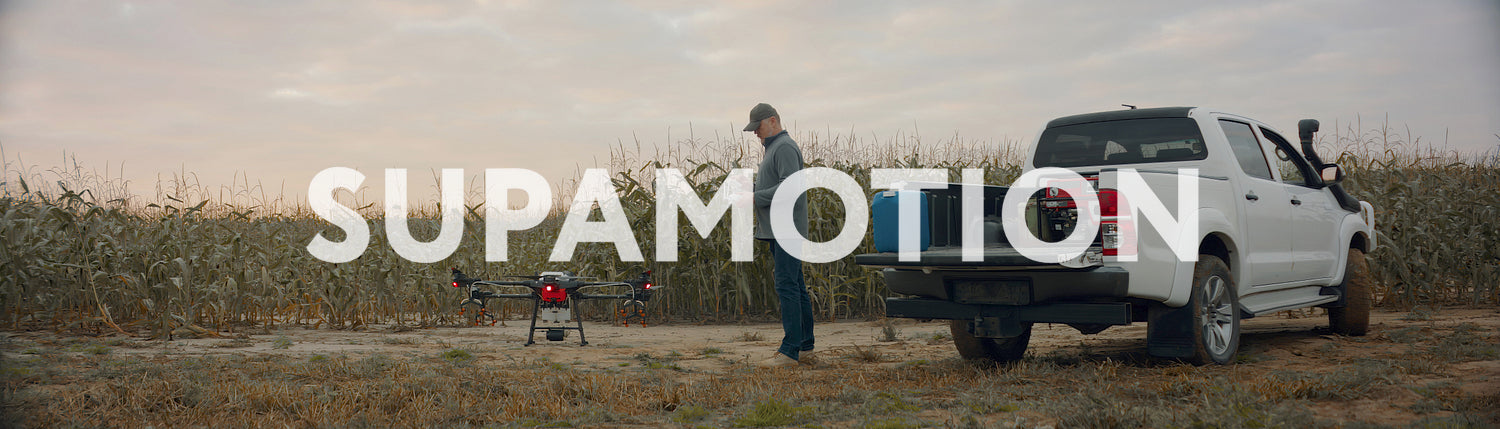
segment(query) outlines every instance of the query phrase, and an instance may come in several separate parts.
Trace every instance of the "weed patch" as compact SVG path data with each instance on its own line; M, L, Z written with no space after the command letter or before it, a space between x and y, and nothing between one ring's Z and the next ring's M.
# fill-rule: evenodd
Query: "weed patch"
M773 427L794 425L810 421L814 415L812 407L797 407L779 399L770 399L756 402L751 410L742 416L734 420L734 427Z
M1385 361L1365 359L1358 361L1353 365L1339 367L1325 373L1313 375L1285 372L1274 373L1262 390L1270 393L1274 396L1282 396L1288 398L1315 399L1352 399L1365 397L1377 386L1392 384L1393 365Z
M293 344L292 340L285 335L279 335L272 341L272 347L275 349L289 349Z
M864 347L856 345L845 352L845 357L858 361L865 362L881 362L885 356L873 347Z
M764 337L762 333L755 331L743 331L738 334L734 339L735 341L740 342L756 342L763 341Z
M463 349L456 348L444 351L438 356L443 360L452 363L466 363L472 361L475 357L470 351Z
M877 341L884 342L892 342L899 341L900 337L900 332L891 319L887 318L882 321L881 331L880 335L876 338Z
M672 421L680 423L690 423L702 421L712 414L709 410L700 406L684 406L678 408L672 417Z

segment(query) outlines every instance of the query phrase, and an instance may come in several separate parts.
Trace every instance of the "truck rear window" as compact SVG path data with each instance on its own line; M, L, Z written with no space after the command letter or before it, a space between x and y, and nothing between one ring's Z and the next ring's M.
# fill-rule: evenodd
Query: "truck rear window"
M1033 163L1037 167L1068 167L1198 160L1205 159L1207 155L1202 135L1196 122L1190 118L1146 118L1067 125L1046 129L1041 136Z

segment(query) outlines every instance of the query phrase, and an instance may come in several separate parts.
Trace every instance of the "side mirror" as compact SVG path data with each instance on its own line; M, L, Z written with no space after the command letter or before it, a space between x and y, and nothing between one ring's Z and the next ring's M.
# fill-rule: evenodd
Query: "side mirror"
M1327 164L1321 169L1320 174L1322 180L1325 186L1331 186L1339 183L1345 178L1344 173L1340 167L1336 164Z

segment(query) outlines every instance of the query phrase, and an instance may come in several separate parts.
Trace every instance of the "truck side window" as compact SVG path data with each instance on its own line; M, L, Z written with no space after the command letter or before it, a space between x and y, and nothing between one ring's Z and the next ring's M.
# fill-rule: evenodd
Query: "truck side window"
M1264 154L1261 149L1259 142L1252 129L1248 124L1225 120L1220 120L1219 122L1242 169L1247 175L1268 180L1274 180Z
M1303 158L1289 142L1274 132L1262 127L1261 132L1269 141L1267 145L1277 156L1276 164L1284 183L1302 186L1308 186L1304 170L1305 166L1310 173L1310 167L1304 162L1300 162Z

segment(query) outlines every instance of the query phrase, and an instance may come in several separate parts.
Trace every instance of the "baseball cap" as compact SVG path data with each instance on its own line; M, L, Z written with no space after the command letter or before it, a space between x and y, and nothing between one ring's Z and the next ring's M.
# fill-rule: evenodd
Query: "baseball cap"
M750 121L744 131L754 131L759 128L760 121L778 115L777 111L770 105L766 103L758 103L750 112L749 117Z

